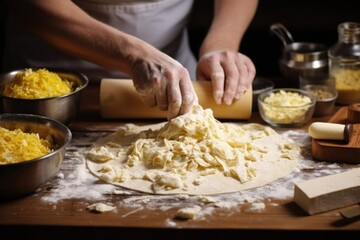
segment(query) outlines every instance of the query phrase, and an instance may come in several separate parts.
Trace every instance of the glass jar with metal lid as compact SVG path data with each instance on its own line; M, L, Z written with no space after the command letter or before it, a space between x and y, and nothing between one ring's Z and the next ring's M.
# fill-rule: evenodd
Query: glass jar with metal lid
M328 52L329 62L329 67L330 75L336 80L336 89L338 92L338 97L337 102L340 104L350 104L360 102L360 23L352 22L345 22L338 25L338 42L330 48Z

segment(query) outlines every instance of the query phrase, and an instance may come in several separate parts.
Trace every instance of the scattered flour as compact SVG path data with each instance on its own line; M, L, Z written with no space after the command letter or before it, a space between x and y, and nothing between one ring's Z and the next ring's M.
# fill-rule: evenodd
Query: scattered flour
M255 202L254 204L253 202L250 208L251 211L256 212L260 212L265 209L265 203L261 202Z
M239 210L239 206L246 204L250 206L246 211L257 212L262 212L267 205L275 207L279 204L271 202L274 200L287 200L292 199L293 193L294 183L303 181L317 177L338 173L344 171L340 164L334 163L319 162L311 160L311 140L307 132L298 130L300 131L290 131L278 132L288 136L302 146L302 157L299 162L298 169L286 177L275 181L264 186L239 192L207 196L171 195L153 195L145 194L129 190L102 182L88 171L81 153L87 149L95 140L103 135L108 135L108 132L97 132L93 133L73 132L73 140L67 150L65 158L58 174L47 184L33 195L39 195L43 201L51 204L70 199L79 199L88 205L93 203L104 202L110 202L110 199L119 196L121 198L114 208L118 206L129 208L129 212L121 216L126 217L144 209L156 211L166 211L173 209L191 208L197 205L196 219L200 219L204 218L220 208L225 210L228 209L228 215ZM169 219L165 222L167 226L176 227L176 221Z
M177 223L175 222L173 221L175 220L170 219L166 219L165 224L167 225L165 226L172 227L177 227Z
M136 208L136 209L131 211L127 213L122 215L122 217L126 217L130 215L140 211L144 209L144 207L140 207Z

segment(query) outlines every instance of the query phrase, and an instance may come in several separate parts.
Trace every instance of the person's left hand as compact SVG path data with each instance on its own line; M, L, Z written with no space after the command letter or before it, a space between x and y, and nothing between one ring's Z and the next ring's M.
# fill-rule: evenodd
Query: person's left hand
M203 80L212 81L213 93L214 100L218 104L224 103L230 105L234 99L240 99L248 88L250 87L255 76L256 71L253 62L246 56L238 52L234 52L225 50L208 53L201 57L197 66L196 75L198 80Z

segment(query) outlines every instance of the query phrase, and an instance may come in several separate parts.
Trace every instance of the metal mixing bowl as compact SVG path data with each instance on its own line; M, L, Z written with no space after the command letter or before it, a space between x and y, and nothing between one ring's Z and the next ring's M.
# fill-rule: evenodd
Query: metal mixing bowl
M67 70L47 68L50 71L58 74L62 79L66 79L74 83L75 90L69 94L56 97L37 99L23 99L8 97L2 94L5 85L14 78L17 73L25 71L25 69L17 70L0 75L0 112L7 113L14 113L35 114L51 118L61 122L67 125L76 118L80 103L80 93L88 84L88 78L83 74Z
M51 137L56 145L56 148L50 153L41 157L28 161L18 163L6 164L0 164L0 198L10 198L17 197L32 193L48 181L57 173L64 158L67 145L70 143L72 136L71 131L66 126L59 122L42 116L26 114L0 114L0 126L9 130L21 129L23 132L30 133L38 133L41 138Z
M316 100L315 108L313 116L315 117L319 117L326 116L331 114L335 106L336 100L338 96L338 94L334 87L319 84L315 84L313 85L307 85L302 88L315 96ZM319 92L325 92L329 94L326 98L322 98L321 95L319 97Z

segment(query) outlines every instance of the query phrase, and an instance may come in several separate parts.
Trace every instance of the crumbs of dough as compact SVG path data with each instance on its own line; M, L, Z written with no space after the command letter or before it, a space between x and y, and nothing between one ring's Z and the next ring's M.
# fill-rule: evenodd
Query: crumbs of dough
M201 207L197 205L192 206L194 207L188 207L179 209L176 214L175 217L177 219L186 220L191 219L195 219L197 215L201 210Z
M86 207L87 210L91 212L97 213L101 213L115 210L115 206L107 205L109 204L99 203L96 203L92 204Z
M217 201L214 197L208 196L199 196L199 200L203 203L208 204L212 203L216 203Z

